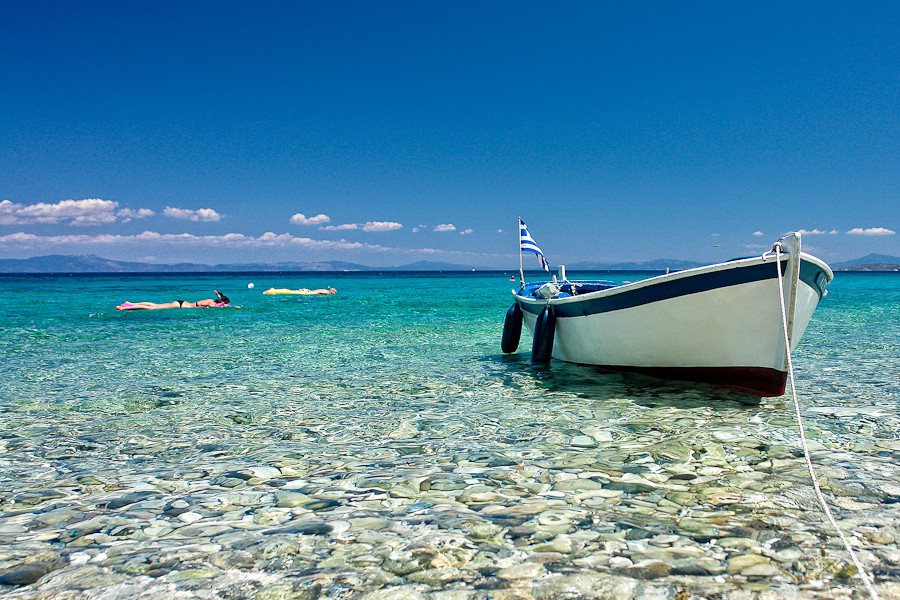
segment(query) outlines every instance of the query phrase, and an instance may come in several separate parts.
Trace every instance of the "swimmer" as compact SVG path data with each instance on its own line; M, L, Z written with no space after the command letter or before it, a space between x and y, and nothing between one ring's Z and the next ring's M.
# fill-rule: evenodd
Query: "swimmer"
M337 293L336 289L332 287L328 288L323 288L315 289L301 288L296 290L283 288L271 288L262 293L265 294L284 294L307 295L332 295Z
M334 287L325 289L323 288L310 290L305 288L300 289L305 293L315 295L329 295L336 294L337 290Z
M116 307L116 310L154 310L176 308L198 308L221 307L230 306L230 300L224 295L215 290L216 299L205 299L192 302L181 300L165 303L141 302L132 303L127 301Z

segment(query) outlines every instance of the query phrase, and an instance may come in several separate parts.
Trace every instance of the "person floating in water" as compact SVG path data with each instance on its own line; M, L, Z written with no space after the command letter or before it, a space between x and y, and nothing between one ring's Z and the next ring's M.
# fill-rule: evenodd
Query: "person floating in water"
M215 290L216 299L205 299L192 302L181 300L165 303L141 302L132 303L127 301L116 307L116 310L153 310L175 308L196 308L225 307L230 306L230 301L227 296Z
M336 294L337 290L332 287L328 288L323 288L315 289L301 288L296 290L283 288L271 288L262 293L265 294L284 294L307 295L329 295Z

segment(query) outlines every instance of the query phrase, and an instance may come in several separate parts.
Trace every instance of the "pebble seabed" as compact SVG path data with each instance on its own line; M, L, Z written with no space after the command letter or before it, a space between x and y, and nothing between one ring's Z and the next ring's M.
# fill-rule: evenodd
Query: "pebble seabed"
M428 409L389 410L385 402L361 401L355 421L346 406L335 412L322 397L306 392L303 411L207 414L201 428L163 410L144 414L143 435L116 433L126 417L94 420L57 418L52 425L29 422L23 413L11 413L0 447L0 595L6 598L232 598L237 599L416 598L440 600L526 598L695 599L867 598L835 531L829 529L814 497L785 398L768 400L756 407L711 407L708 397L639 406L633 395L596 404L542 399L488 408L465 404L463 390L433 390ZM836 407L829 416L854 427L853 447L813 427L811 444L821 481L841 525L873 576L881 598L900 598L900 489L897 458L900 449L877 410L842 412ZM449 392L460 400L442 407L439 398ZM490 410L506 413L503 426Z

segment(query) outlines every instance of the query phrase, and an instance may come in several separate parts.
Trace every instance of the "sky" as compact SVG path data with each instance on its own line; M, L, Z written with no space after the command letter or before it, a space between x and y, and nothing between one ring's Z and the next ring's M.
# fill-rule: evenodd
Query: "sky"
M833 263L873 253L900 255L900 6L895 2L561 2L396 2L388 1L147 2L4 0L0 38L0 259L76 253L158 263L222 263L342 260L373 266L402 265L424 260L499 269L518 268L517 217L521 216L552 265L671 258L711 262L763 252L788 231L802 231L805 250Z

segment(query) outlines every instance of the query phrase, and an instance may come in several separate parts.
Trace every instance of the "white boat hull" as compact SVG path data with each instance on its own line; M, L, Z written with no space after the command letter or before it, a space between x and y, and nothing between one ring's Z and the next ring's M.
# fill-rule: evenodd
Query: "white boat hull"
M514 293L523 313L524 326L533 334L538 316L548 305L556 317L552 357L563 361L600 366L611 370L638 372L658 377L707 382L744 389L763 396L783 395L787 373L786 352L775 255L769 255L678 272L583 295L546 299ZM798 344L827 285L834 275L824 262L798 251L794 255L782 255L783 284L792 350ZM794 257L801 259L795 268Z

